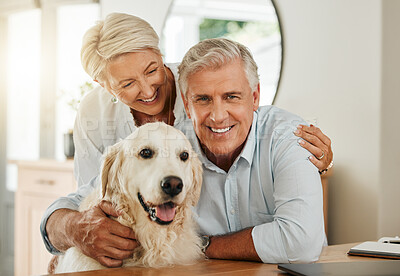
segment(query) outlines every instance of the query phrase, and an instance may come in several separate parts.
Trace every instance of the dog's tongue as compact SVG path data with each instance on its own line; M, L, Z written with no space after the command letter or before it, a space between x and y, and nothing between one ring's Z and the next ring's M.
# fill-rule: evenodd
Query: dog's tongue
M175 215L175 207L173 203L170 202L160 205L159 204L156 208L156 215L160 220L168 222L173 220Z

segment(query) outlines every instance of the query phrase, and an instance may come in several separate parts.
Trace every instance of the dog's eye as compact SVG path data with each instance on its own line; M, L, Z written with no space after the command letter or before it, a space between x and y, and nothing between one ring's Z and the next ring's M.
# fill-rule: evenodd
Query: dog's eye
M189 156L188 152L183 152L180 154L180 158L182 161L186 161L189 157Z
M140 154L141 157L145 159L147 159L152 158L152 157L154 153L151 149L145 148L146 149L142 149L139 154Z

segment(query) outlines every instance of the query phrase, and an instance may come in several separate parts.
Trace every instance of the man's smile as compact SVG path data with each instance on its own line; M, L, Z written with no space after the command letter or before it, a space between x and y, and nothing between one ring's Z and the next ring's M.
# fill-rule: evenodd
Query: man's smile
M220 134L225 133L229 131L233 128L233 126L229 126L229 127L222 128L218 128L208 127L212 132Z

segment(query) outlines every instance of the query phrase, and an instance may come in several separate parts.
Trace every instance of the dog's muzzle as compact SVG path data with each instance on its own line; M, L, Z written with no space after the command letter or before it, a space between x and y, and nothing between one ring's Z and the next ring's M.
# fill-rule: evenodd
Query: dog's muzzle
M166 225L170 224L173 220L175 216L175 205L173 202L169 202L153 207L148 205L144 202L143 198L139 192L138 195L138 199L144 210L148 213L151 220L156 222L161 225Z

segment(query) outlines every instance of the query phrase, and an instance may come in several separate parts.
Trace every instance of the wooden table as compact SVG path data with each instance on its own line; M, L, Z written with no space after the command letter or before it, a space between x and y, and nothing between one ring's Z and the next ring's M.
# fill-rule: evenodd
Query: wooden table
M65 276L111 276L115 275L122 276L153 276L164 275L168 276L199 275L219 275L243 275L247 276L260 275L288 275L278 269L276 264L265 264L254 262L237 261L215 260L205 260L193 265L183 266L177 266L159 269L135 267L106 269L102 270L62 274ZM322 253L318 262L347 262L379 260L384 260L386 259L364 257L348 256L347 253L349 249L359 243L348 244L329 246L324 248Z

